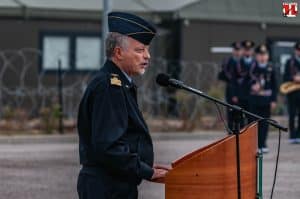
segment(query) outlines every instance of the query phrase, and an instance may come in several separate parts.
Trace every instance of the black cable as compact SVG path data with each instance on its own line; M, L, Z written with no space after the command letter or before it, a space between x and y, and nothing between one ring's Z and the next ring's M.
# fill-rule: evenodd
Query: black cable
M239 125L237 125L237 133L234 133L227 125L225 121L221 111L217 103L215 101L215 104L217 108L220 118L223 122L224 126L229 133L233 135L234 134L235 134L236 142L236 151L237 169L237 193L238 199L241 199L241 178L240 173L241 175L240 164L240 151L239 134Z
M281 133L282 133L280 129L279 130L278 144L277 153L276 162L274 174L273 183L271 192L270 199L274 198L273 197L273 195L276 183L278 169L279 159L280 152L281 142Z
M280 155L281 143L281 133L282 133L280 129L278 129L279 131L278 140L278 144L277 151L276 160L274 174L272 187L270 197L270 199L274 198L273 197L273 195L275 188L277 177L278 170L279 160ZM263 120L267 121L271 121L276 123L278 122L269 118L265 118L257 121L258 122L263 121Z
M279 129L278 146L277 150L277 154L275 166L273 181L271 192L270 199L273 199L273 195L275 188L277 177L279 161L280 152L281 144L281 133L282 133L280 129ZM225 128L228 132L233 133L231 129L228 126L225 121L222 113L220 109L220 108L217 103L215 103L219 116L219 117L223 123ZM265 118L261 119L255 121L258 123L262 121L271 121L276 123L278 122L274 120L269 118ZM248 126L247 125L245 130L246 130L250 127Z
M274 174L272 187L270 197L270 199L274 198L273 197L273 195L275 188L277 177L279 161L280 152L281 144L281 133L282 133L280 129L278 129L279 131L278 143L276 159ZM272 122L276 123L278 122L269 118L264 118L259 120L258 120L255 122L268 121L272 121ZM246 130L248 128L247 126Z
M219 106L215 101L214 103L216 106L218 113L219 117L223 123L223 124L225 128L230 134L234 134L232 130L230 129L226 123L222 113Z

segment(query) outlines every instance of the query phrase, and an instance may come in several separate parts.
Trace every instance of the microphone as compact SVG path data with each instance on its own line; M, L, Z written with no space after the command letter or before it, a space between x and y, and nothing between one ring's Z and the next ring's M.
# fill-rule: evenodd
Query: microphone
M170 78L170 76L166 74L161 73L157 75L156 79L156 83L159 84L159 85L164 87L171 86L178 88L183 88L184 84L183 82L172 78Z

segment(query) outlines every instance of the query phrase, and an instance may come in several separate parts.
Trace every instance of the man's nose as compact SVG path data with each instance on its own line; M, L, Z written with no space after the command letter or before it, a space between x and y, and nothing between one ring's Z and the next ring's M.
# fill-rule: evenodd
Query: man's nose
M150 57L150 53L148 49L146 49L144 55L145 60L146 59L150 59L151 55Z

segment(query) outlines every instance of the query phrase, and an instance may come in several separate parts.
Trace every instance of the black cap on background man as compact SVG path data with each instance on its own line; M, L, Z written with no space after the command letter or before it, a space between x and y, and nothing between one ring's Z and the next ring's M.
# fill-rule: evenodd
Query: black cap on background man
M253 41L249 40L245 40L241 42L241 46L246 50L250 50L250 49L254 48L255 44Z
M238 61L242 55L242 51L241 44L240 42L234 42L231 44L232 50L232 55L235 60Z
M267 54L268 53L268 49L266 45L264 44L262 44L258 46L255 48L255 53L258 54Z
M265 44L261 44L259 45L255 48L256 60L258 62L258 66L262 67L266 67L268 63L269 59L269 53L268 48Z
M235 50L240 50L241 48L241 43L239 42L233 42L231 45L231 47Z
M252 60L253 53L253 49L255 45L255 43L253 41L249 40L245 40L241 42L241 44L243 51L243 56L244 60L248 65L251 64Z

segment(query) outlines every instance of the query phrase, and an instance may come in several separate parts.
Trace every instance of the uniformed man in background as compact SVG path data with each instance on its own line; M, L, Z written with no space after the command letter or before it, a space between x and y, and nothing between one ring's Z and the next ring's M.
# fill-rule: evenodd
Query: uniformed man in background
M235 70L237 69L237 65L239 64L242 53L241 46L240 42L234 42L231 44L232 50L232 55L228 58L227 58L223 61L221 70L218 75L218 79L225 82L226 85L225 90L225 99L227 103L232 104L237 104L237 102L233 97L233 90ZM229 129L233 129L233 118L232 113L228 108L227 111L227 124Z
M245 110L249 111L249 94L250 90L249 79L250 79L249 74L249 70L251 66L255 63L255 61L253 57L254 50L253 50L255 43L249 40L245 40L241 42L242 50L242 56L239 63L238 63L234 72L233 78L232 97L232 101L239 106ZM249 118L246 116L241 119L240 124L241 127L245 126L249 121Z
M266 45L263 44L256 47L255 52L255 56L256 62L251 66L249 74L250 74L250 85L251 85L249 101L249 110L253 113L265 118L270 118L271 114L271 109L274 109L276 105L277 91L277 84L275 71L271 63L269 63L269 53ZM260 121L258 125L258 146L260 150L264 153L269 152L266 141L268 134L268 123L265 121Z
M244 40L241 42L242 50L242 55L241 62L240 62L243 68L244 67L250 68L250 67L255 61L254 57L253 54L254 56L254 51L255 43L253 41L249 40Z
M89 84L80 103L78 118L79 147L80 161L82 168L79 175L77 187L79 199L136 199L138 196L137 187L143 179L155 181L164 177L170 168L169 166L159 165L153 165L153 147L148 128L138 107L136 85L132 82L132 77L138 75L142 75L149 65L150 58L149 49L150 42L155 35L156 31L154 27L143 19L137 16L131 14L118 12L113 12L108 15L109 30L110 32L106 40L106 45L107 61L95 77Z
M287 95L288 106L289 120L290 143L295 144L300 143L300 138L299 140L300 134L300 90L299 90L292 92ZM284 82L291 82L300 83L300 42L297 42L294 47L294 54L291 59L288 60L285 65L284 78L283 76ZM295 126L296 115L297 116L298 116L297 122L297 126Z

